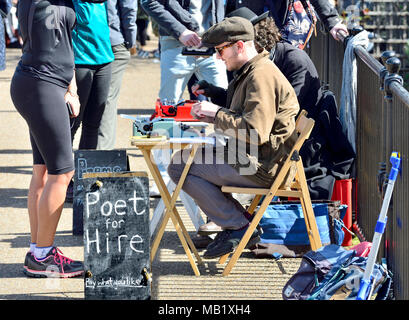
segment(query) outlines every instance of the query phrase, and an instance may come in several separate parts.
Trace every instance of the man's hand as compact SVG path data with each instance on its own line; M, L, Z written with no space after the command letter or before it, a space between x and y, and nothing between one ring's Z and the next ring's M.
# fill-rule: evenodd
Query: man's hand
M347 28L340 20L330 31L330 32L334 39L338 41L341 40L338 35L337 33L339 32L345 37L349 35L349 33Z
M202 101L192 105L191 114L195 117L199 119L201 119L207 117L214 118L217 112L221 107L207 101Z
M196 96L202 95L206 95L204 87L203 89L198 81L197 83L196 83L191 87L192 93Z
M190 30L186 29L179 37L179 41L185 46L190 47L200 47L201 43L201 38L194 32Z
M137 49L135 45L133 48L132 46L129 50L131 56L132 56L136 55L137 51Z
M201 80L197 82L191 87L192 91L192 92L195 96L202 95L213 99L218 98L221 96L225 95L225 89L221 88L209 83L205 80Z

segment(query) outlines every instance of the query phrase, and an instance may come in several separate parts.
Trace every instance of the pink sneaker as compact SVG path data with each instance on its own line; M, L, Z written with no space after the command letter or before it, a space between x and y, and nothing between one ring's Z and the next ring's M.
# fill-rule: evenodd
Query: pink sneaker
M84 271L84 267L82 263L68 258L62 255L62 253L57 247L53 247L46 256L45 258L40 260L35 257L34 254L26 255L27 263L24 269L25 274L30 277L52 277L69 278L78 276L83 275Z

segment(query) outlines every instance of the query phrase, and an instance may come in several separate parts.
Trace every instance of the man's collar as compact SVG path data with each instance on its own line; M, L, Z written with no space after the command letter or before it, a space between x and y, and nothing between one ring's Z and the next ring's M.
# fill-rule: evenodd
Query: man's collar
M240 69L235 72L235 78L237 78L242 74L246 72L251 66L259 60L269 55L269 52L268 52L265 50L255 56L243 65Z

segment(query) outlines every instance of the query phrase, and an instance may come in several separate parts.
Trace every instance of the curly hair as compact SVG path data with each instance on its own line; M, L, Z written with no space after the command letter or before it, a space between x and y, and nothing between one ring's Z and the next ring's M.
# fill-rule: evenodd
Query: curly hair
M270 52L277 42L281 41L281 35L279 30L274 21L272 17L268 17L259 22L254 26L255 36L255 41L256 47L258 52L260 52L264 49Z

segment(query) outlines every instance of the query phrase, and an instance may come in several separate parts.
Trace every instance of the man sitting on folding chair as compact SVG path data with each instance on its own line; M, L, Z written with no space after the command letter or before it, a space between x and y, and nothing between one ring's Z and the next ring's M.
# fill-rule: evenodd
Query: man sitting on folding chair
M264 188L270 187L282 165L287 158L297 138L295 130L295 118L299 110L298 100L294 90L286 78L268 57L268 52L258 53L254 45L254 28L249 20L239 17L230 17L211 27L202 37L203 46L216 47L216 57L225 63L228 71L237 71L228 88L226 107L221 107L207 101L199 102L192 107L192 114L202 121L214 123L215 130L220 131L229 138L225 146L212 148L211 152L205 147L197 152L182 189L193 198L205 214L223 229L207 247L204 257L209 259L223 256L236 248L248 227L251 216L241 204L229 194L221 192L221 187L225 185L241 187ZM176 184L184 167L182 153L176 153L167 169L171 178ZM255 229L248 243L248 247L259 241L258 229Z

